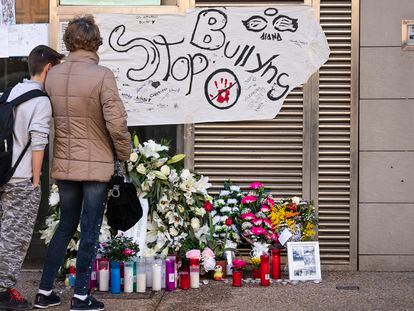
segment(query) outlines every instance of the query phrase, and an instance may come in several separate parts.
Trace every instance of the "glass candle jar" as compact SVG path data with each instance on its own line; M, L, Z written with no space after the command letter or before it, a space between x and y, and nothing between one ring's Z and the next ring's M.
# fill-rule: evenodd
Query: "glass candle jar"
M269 286L270 284L270 270L269 255L261 255L260 272L261 286Z
M131 261L129 262L125 262L124 265L124 292L128 293L132 293L133 292L134 278L133 272L134 268L133 269L134 264L135 263Z
M162 260L155 260L152 269L153 269L152 274L152 290L155 291L159 291L161 290L162 276Z
M136 281L137 285L136 287L136 291L140 293L145 293L146 289L146 268L145 259L141 258L138 258L136 262L137 267L136 276Z
M147 258L145 259L146 269L146 286L148 287L152 287L152 268L154 263L154 259L152 258Z
M190 263L189 261L190 268L189 266L190 272L190 284L191 288L199 288L200 284L199 285L200 276L200 272L199 259L197 258L190 258Z
M100 259L98 262L98 267L99 273L98 271L99 279L99 291L108 291L109 289L109 264L108 260L104 258L105 259Z
M241 287L242 285L243 271L233 270L232 273L233 286L236 287Z
M176 289L175 286L175 259L173 258L167 258L166 261L166 290L169 291L173 291Z
M111 268L110 275L111 294L120 294L121 290L121 279L120 266L120 262L112 262L111 260L110 267Z
M280 279L280 250L278 249L272 249L272 253L271 251L272 257L272 278L275 279Z
M190 285L190 275L188 271L181 271L179 274L180 289L186 290L189 289Z

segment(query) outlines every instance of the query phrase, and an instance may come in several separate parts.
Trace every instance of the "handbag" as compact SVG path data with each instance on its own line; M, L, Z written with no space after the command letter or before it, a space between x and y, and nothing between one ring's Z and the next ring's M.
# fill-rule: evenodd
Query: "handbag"
M126 231L133 227L142 217L143 213L143 210L138 197L137 191L129 175L126 162L125 163L125 171L126 176L123 174L120 162L116 160L114 173L109 183L109 191L108 195L106 216L107 216L109 226L116 230Z

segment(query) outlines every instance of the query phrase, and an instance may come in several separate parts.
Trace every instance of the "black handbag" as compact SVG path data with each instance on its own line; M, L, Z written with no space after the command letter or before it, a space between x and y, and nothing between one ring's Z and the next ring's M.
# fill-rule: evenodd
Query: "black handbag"
M115 163L115 171L109 183L109 192L106 215L108 220L108 225L115 229L115 230L126 231L134 226L141 218L143 214L143 210L138 197L136 188L132 182L128 172L127 166L125 162L125 177L123 173L120 164L117 160Z

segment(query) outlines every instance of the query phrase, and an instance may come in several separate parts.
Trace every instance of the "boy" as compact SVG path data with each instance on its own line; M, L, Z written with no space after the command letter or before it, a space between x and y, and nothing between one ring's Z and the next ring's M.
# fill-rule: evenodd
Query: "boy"
M27 310L33 306L13 288L30 244L41 197L40 182L40 177L45 147L48 142L49 127L52 115L51 105L48 96L43 96L30 99L16 107L14 112L15 118L13 129L13 166L29 141L31 141L29 147L10 180L0 188L0 256L1 260L0 269L0 310ZM18 83L11 91L7 100L8 102L29 91L36 89L43 90L45 79L50 68L60 62L63 56L47 46L41 45L34 48L29 55L28 62L30 80L25 79L22 83Z

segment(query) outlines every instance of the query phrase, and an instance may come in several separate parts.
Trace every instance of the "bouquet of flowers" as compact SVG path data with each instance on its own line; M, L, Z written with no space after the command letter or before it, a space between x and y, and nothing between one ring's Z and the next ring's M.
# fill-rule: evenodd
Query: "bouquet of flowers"
M215 240L222 240L224 245L232 244L236 245L240 243L240 236L235 224L235 220L240 213L240 205L242 197L243 196L240 190L240 187L233 185L229 182L224 183L224 190L222 190L218 196L214 199L210 214L212 230L212 238Z
M240 216L239 222L242 235L249 243L253 244L256 242L271 244L277 242L277 236L274 231L274 226L270 220L269 215L275 203L273 199L261 183L256 182L251 184L249 192L241 199Z
M279 235L287 228L293 236L289 239L292 241L306 241L314 239L315 233L314 228L317 223L317 219L315 213L315 209L312 202L305 201L298 197L291 197L293 198L283 199L276 201L269 215L269 217L274 227L276 233Z
M133 242L132 238L126 237L121 235L115 237L108 241L100 244L100 253L106 258L110 261L115 262L126 262L130 260L139 252L139 245Z
M247 264L247 262L241 259L234 259L232 262L232 267L233 271L242 271L246 268Z
M206 213L203 204L212 199L206 190L212 185L208 182L208 178L183 168L182 161L185 155L179 154L171 157L168 153L169 147L164 143L158 144L151 140L140 145L135 135L134 140L134 147L128 165L130 175L138 190L148 199L150 208L147 237L147 248L145 252L145 256L153 256L157 254L165 255L171 252L178 252L187 239L200 243L206 243L209 230Z
M59 224L60 218L60 211L59 207L60 199L58 186L55 184L53 184L50 189L49 200L49 214L45 221L45 225L44 229L40 230L41 235L41 239L44 239L46 245L50 245L49 244ZM78 226L76 231L74 235L70 241L67 249L67 253L65 259L64 267L68 269L70 264L74 265L77 252L79 247L80 239L80 226ZM111 239L112 234L105 215L104 214L103 221L100 231L99 242L102 243L107 241Z

